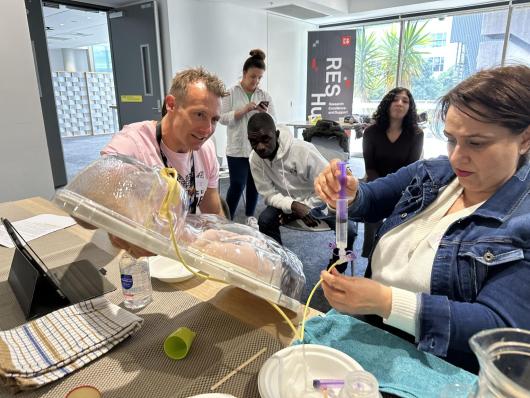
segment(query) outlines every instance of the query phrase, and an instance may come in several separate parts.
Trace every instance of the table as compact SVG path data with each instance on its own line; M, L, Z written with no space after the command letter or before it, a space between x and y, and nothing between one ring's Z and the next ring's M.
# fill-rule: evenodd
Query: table
M258 329L267 333L272 336L283 345L288 345L292 339L292 334L291 330L276 311L266 301L238 288L213 281L202 281L193 278L183 282L169 285L164 293L171 294L172 289L183 291L202 302L207 303L239 320L254 329ZM107 270L111 267L117 267L119 251L111 245L106 233L101 230L88 230L76 225L29 242L40 256L63 252L69 248L83 250L89 246L104 254L97 260L104 263ZM45 213L51 214L64 215L64 213L50 202L42 198L32 198L13 202L0 203L0 215L14 221ZM14 249L10 249L0 246L0 286L4 289L8 289L6 279ZM297 314L287 311L287 315L296 325L300 320ZM14 311L14 308L1 308L0 313L0 319L9 311ZM1 325L3 329L11 328L17 325ZM127 366L122 370L118 368L115 372L126 372ZM147 317L144 323L145 328L151 318ZM318 314L317 310L311 310L311 316ZM90 383L96 381L87 379L85 383ZM21 311L18 319L23 319ZM76 373L82 374L85 368ZM151 369L146 369L148 375ZM57 382L61 383L69 378ZM51 267L55 265L48 263ZM0 296L6 292L2 291Z
M291 330L272 306L264 300L236 287L217 282L207 280L199 283L194 278L186 281L173 284L174 288L185 291L202 301L207 301L219 309L254 327L262 329L276 337L285 345L289 345L293 338ZM8 218L11 222L43 213L62 215L67 215L45 199L37 197L14 202L0 203L0 216ZM106 233L101 230L88 230L76 225L61 232L73 235L80 240L79 244L93 243L113 257L113 263L118 261L118 255L120 251L111 245ZM11 256L13 249L8 249L0 246L0 268L9 267L6 258ZM299 320L294 312L288 311L287 315L296 324ZM30 243L40 252L44 249L37 244L40 238ZM309 315L313 316L320 313L312 308Z

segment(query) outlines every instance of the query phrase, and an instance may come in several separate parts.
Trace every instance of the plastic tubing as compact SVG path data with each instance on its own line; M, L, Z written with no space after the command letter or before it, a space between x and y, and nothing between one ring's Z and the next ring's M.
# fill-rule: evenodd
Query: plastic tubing
M306 317L309 311L309 305L315 292L322 282L322 278L315 284L309 296L304 308L303 316L300 330L298 330L280 307L271 301L268 301L271 305L282 317L286 322L294 334L294 337L300 339L303 343ZM194 271L186 262L182 255L178 246L174 232L172 220L169 210L169 205L166 208L165 214L168 220L170 231L170 238L177 255L184 267L198 277L219 282L226 284L226 282ZM340 263L340 259L329 268L329 272ZM169 189L180 189L180 184L175 184Z

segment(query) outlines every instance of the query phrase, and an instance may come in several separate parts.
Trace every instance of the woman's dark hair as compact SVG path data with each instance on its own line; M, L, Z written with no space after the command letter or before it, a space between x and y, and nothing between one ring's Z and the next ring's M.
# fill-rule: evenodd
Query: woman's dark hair
M409 99L409 109L402 122L402 130L408 132L419 133L418 120L417 112L415 102L411 93L407 88L397 87L388 92L381 101L373 115L373 119L375 120L375 124L379 131L386 131L390 124L389 109L395 97L398 93L405 92Z
M440 99L438 113L441 120L445 122L446 117L449 107L453 106L471 118L481 122L496 124L508 128L514 135L522 134L530 125L530 67L522 65L499 67L480 71L458 84Z
M258 49L254 49L249 52L250 56L245 62L243 67L243 71L246 72L249 68L253 67L264 70L266 69L266 66L264 61L266 57L265 53L262 50Z

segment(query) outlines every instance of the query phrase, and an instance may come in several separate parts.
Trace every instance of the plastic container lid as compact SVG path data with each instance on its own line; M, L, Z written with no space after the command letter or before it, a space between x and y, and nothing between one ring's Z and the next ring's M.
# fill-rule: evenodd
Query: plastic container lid
M179 260L170 240L169 224L162 209L166 204L169 209L175 236L182 254L187 264L213 277L234 285L265 299L295 311L299 309L301 296L305 283L302 265L296 255L273 240L248 226L231 222L215 215L187 215L187 196L184 189L179 189L172 197L168 182L162 175L164 169L148 167L134 159L119 155L103 156L85 168L65 187L56 193L53 201L72 216L153 253Z

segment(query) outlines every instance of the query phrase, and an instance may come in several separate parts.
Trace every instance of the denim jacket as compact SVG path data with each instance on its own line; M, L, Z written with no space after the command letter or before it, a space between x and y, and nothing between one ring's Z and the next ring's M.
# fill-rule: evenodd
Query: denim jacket
M422 293L420 297L418 349L437 355L465 368L476 370L476 362L470 350L468 342L469 338L481 330L500 327L515 327L530 329L530 164L526 163L491 197L472 214L456 221L448 227L439 244L432 267L430 294ZM420 161L399 170L395 173L368 183L361 183L356 198L349 209L349 217L355 220L371 222L386 218L376 236L376 242L383 235L423 210L436 199L441 187L446 186L455 176L446 156ZM367 276L371 276L371 266L369 262Z

